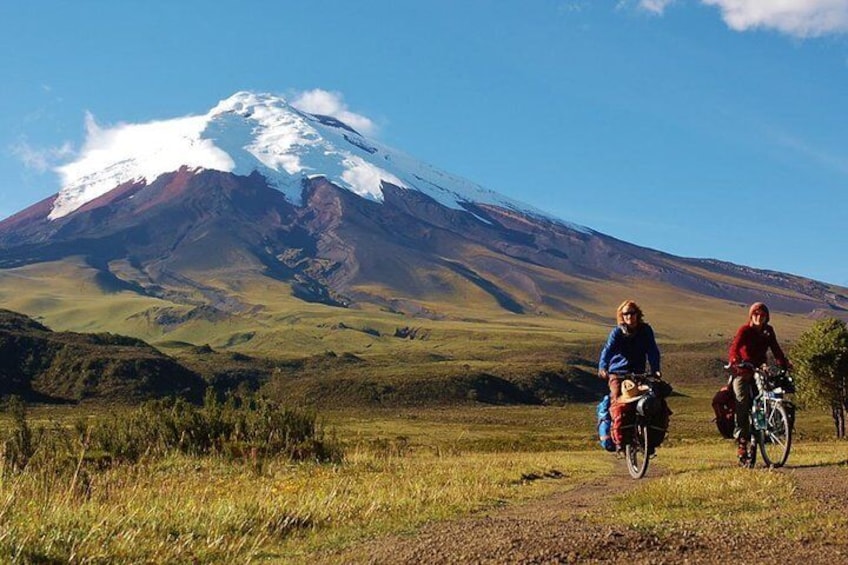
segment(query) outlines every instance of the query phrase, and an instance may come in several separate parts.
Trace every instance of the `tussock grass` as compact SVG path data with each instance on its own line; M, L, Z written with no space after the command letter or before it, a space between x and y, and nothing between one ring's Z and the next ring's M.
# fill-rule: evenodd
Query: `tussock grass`
M730 468L726 464L723 469L690 472L657 479L619 498L613 515L618 523L625 523L637 528L662 530L672 526L698 524L698 529L708 528L751 527L767 524L775 524L774 519L785 514L782 508L790 502L794 488L789 477L781 474Z
M791 473L791 468L801 468L848 465L848 442L831 440L823 442L800 442L794 446L787 469L775 470L759 467L753 470L736 468L734 464L734 448L732 442L692 444L662 451L658 462L666 471L665 475L655 480L639 484L637 488L616 498L609 514L600 520L663 535L675 532L698 532L701 536L733 531L749 531L759 535L781 537L798 540L818 538L825 532L844 532L848 525L844 512L824 509L809 500L800 500L797 495L798 483L804 476Z
M407 453L465 454L482 453L500 453L593 450L597 443L594 406L585 404L574 404L562 407L522 406L474 406L335 411L324 412L323 416L334 425L338 440L352 448L403 443Z
M246 562L259 557L285 558L344 544L367 535L412 528L427 521L447 518L537 493L546 483L538 477L555 476L574 485L607 467L595 453L563 457L562 453L454 456L431 455L396 457L362 450L351 454L344 465L290 464L280 460L269 461L261 474L219 458L195 458L178 455L142 465L114 467L92 476L83 493L71 492L68 482L45 482L39 474L26 472L0 484L0 552L22 562L68 561L157 562Z
M733 443L719 438L712 424L709 400L718 382L683 381L670 401L673 411L670 434L649 471L649 480L634 483L624 475L623 462L597 448L593 405L539 406L461 406L434 408L353 409L324 412L322 418L344 450L344 459L329 463L295 462L283 457L263 457L258 465L246 458L171 452L160 458L140 458L136 464L114 464L74 475L80 452L64 467L27 467L22 472L4 475L0 484L0 553L18 562L307 562L318 554L386 533L411 532L425 523L455 517L578 486L599 477L615 475L628 482L628 492L592 512L593 519L666 535L697 531L699 536L726 531L732 522L765 534L784 535L797 540L818 539L834 528L848 529L843 513L820 508L800 498L792 467L848 466L848 442L826 439L829 424L825 415L799 411L798 436L786 471L736 469ZM32 420L39 423L59 419L69 425L84 408L53 407L35 410Z
M160 457L142 457L132 464L115 462L103 468L76 472L84 448L77 443L78 457L52 467L46 450L36 452L21 472L6 472L0 482L0 553L20 562L249 562L255 560L308 560L309 555L386 532L410 531L426 522L444 519L542 494L552 488L570 488L611 470L609 457L595 450L567 451L551 446L589 440L590 430L574 425L587 415L586 405L576 410L549 410L514 407L503 411L488 407L469 411L461 408L395 413L330 414L339 441L345 445L343 460L335 463L297 462L278 457L262 458L259 465L250 460L217 455L198 456L172 449ZM509 441L509 429L521 428L527 438L538 435L538 440ZM46 409L50 416L64 415L69 424L80 414ZM45 421L45 410L36 410L36 421ZM91 417L96 420L112 413L103 411Z

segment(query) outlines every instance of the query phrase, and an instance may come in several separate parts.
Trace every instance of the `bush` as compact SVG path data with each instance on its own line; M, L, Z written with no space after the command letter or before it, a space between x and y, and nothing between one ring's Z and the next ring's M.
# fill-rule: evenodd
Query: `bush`
M135 461L144 456L162 456L174 451L192 455L220 455L262 457L280 456L297 461L311 459L321 461L337 460L341 458L338 448L329 445L315 414L287 408L260 398L244 398L231 395L221 404L210 391L201 408L181 400L160 400L148 402L133 412L97 422L90 427L90 446L121 460Z
M20 400L9 404L14 422L3 441L4 470L17 472L34 463L34 454L40 451L41 459L52 458L51 466L57 468L55 461L83 461L100 466L114 462L135 463L144 458L159 458L174 453L203 456L222 456L247 460L255 464L259 458L282 457L295 461L312 460L321 462L341 461L343 454L335 441L326 439L323 430L314 413L286 408L264 399L229 396L223 404L212 394L207 394L204 405L199 407L180 399L150 401L132 410L112 413L89 420L77 420L71 428L56 427L48 432L40 430L35 434L27 424L25 406Z
M791 356L796 366L798 399L804 406L830 408L833 416L837 437L845 437L845 413L848 408L848 327L845 322L834 318L827 318L817 322L800 336L792 349Z

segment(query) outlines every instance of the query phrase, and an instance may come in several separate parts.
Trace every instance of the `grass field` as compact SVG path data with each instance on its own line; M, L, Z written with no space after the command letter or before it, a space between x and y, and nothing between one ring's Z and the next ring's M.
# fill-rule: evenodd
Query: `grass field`
M205 291L187 295L185 289L173 292L181 298L171 300L166 290L159 299L126 291L104 292L98 283L97 272L81 259L63 261L42 263L0 271L0 302L7 308L30 316L58 331L109 332L138 337L178 357L186 344L279 359L290 359L329 352L353 354L368 359L432 356L459 361L494 360L526 350L554 354L568 344L602 342L614 321L615 307L626 297L640 302L660 341L670 344L727 341L747 316L747 305L699 295L649 281L617 281L569 278L572 295L567 298L574 312L540 309L520 315L506 312L490 301L463 298L431 304L422 299L420 306L430 314L415 316L366 304L344 309L294 299L289 284L254 275L215 278L214 274L204 274ZM775 313L773 321L783 341L791 341L813 322L805 316ZM229 306L212 318L192 314L192 305L204 302L204 294L225 297ZM415 338L398 337L397 331L416 330Z
M594 403L567 402L563 405L481 404L474 379L502 380L517 386L546 373L581 379L594 374L597 355L621 298L634 296L645 308L663 347L665 376L676 386L670 434L651 469L662 477L647 481L619 499L598 518L650 530L708 530L725 525L721 517L744 512L755 528L787 527L798 540L820 528L846 525L844 516L825 513L812 516L808 506L787 504L794 489L790 475L735 470L733 445L719 437L711 421L710 397L721 383L721 361L731 334L745 318L746 305L678 294L671 301L667 287L579 281L576 303L590 315L585 318L533 314L520 316L457 302L430 320L377 309L340 309L293 300L287 284L251 279L226 290L242 301L250 315L233 315L224 320L193 320L171 330L153 321L162 311L176 317L189 313L186 305L120 292L106 296L95 286L93 269L69 262L9 269L0 274L0 297L5 307L32 315L57 330L118 332L143 338L182 360L197 346L210 344L218 353L207 362L213 365L235 352L266 356L278 364L264 391L294 403L305 401L321 406L320 417L345 453L341 463L300 462L243 455L149 457L135 464L83 465L84 447L70 460L0 475L0 555L12 562L309 562L318 553L391 532L410 532L430 521L441 520L574 488L595 477L619 474L623 463L596 446ZM827 414L799 412L797 438L790 465L848 465L848 442L834 440ZM35 426L62 426L105 408L84 405L36 407L29 417ZM800 316L776 315L774 320L785 346L812 322ZM719 496L718 485L729 485L731 496ZM785 512L777 518L770 509L777 503ZM52 454L43 449L38 456L49 463ZM453 402L438 407L439 394Z
M562 407L484 406L324 411L321 416L346 452L342 463L292 463L281 459L251 460L247 458L174 456L96 470L70 476L45 472L4 473L0 489L0 552L15 562L192 562L308 562L316 552L345 547L357 541L392 532L409 532L423 524L540 496L619 471L623 463L596 447L593 404L570 404ZM844 515L812 514L810 506L786 504L793 491L791 476L735 469L732 443L720 439L711 422L710 398L716 382L681 384L672 400L671 432L652 468L664 476L644 483L618 499L599 520L611 520L645 529L703 529L722 527L727 516L745 515L745 520L757 528L785 528L800 539L820 528L846 522ZM790 461L790 466L848 465L848 442L830 440L829 419L826 414L799 412L797 440ZM42 407L32 410L33 424L69 422L87 408Z

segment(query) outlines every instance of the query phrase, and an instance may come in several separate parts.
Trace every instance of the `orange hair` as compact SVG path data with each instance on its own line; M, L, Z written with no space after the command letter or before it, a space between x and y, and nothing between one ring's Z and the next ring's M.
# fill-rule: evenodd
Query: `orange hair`
M637 322L641 324L643 320L643 313L641 309L635 301L628 299L621 303L618 307L616 311L616 318L617 324L624 324L624 319L621 313L627 310L632 310L636 312Z

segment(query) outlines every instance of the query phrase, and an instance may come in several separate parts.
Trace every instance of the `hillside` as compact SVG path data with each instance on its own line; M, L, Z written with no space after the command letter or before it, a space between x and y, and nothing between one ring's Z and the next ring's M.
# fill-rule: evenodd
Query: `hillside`
M469 365L471 374L520 351L548 363L562 357L562 343L591 343L604 339L617 304L627 297L640 302L663 342L721 342L744 320L748 303L766 301L782 336L790 339L820 316L848 317L848 289L793 275L707 259L685 258L631 244L530 208L373 141L339 120L299 112L279 97L240 92L218 104L206 114L131 127L114 145L62 168L63 186L56 194L0 222L0 297L5 307L30 315L59 330L119 333L157 344L210 345L215 351L281 360L348 353L367 360L408 360L414 368L429 355L448 364Z
M199 401L206 385L198 375L138 339L112 334L86 334L70 332L55 332L26 316L7 310L0 310L0 395L16 394L29 400L46 401L80 401L92 399L119 401L135 401L164 396L177 395Z

